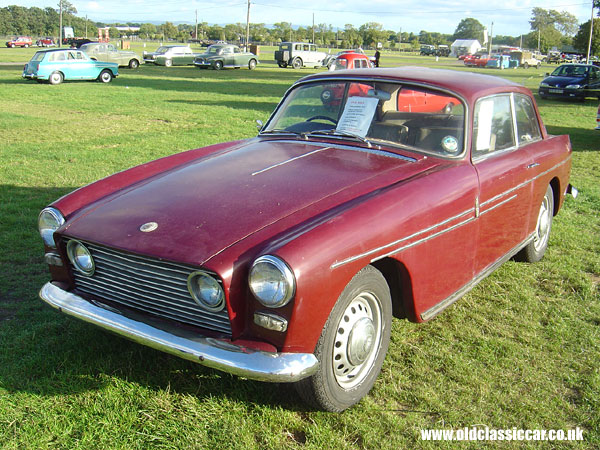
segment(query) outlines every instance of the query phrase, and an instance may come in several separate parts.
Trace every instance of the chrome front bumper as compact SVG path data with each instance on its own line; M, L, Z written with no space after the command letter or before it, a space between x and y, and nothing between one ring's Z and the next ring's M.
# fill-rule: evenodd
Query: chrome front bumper
M96 325L139 343L212 368L255 380L273 382L294 382L312 375L318 368L319 362L312 353L273 353L254 350L225 341L203 336L183 337L132 319L115 312L96 306L88 301L49 282L40 289L40 298L60 311Z

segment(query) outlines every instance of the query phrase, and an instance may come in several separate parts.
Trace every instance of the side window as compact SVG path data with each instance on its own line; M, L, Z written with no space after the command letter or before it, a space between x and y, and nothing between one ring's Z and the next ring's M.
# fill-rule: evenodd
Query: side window
M300 51L302 50L302 45L300 44L296 44L295 46L295 50Z
M476 104L474 114L473 156L476 157L515 146L514 133L512 117L510 95L500 95L483 99Z
M523 95L515 95L514 98L515 110L517 125L517 133L519 144L524 144L541 139L541 133L535 110L530 98Z

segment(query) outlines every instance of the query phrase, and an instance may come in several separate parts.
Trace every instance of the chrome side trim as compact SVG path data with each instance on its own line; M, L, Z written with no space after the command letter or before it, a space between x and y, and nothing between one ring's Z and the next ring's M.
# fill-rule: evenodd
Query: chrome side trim
M331 270L341 266L385 249L433 230L437 228L473 212L473 210L469 209L433 225L427 228L387 244L341 261L337 261L330 266ZM373 261L386 256L384 255L373 260ZM395 253L401 250L397 250L390 253Z
M571 159L571 154L569 157L552 167L530 179L479 204L479 197L477 197L474 209L471 209L431 226L423 230L397 240L379 247L331 264L330 268L333 269L357 260L363 257L371 255L389 247L410 239L419 235L430 231L436 228L474 211L475 216L458 224L427 237L419 240L411 244L379 256L370 261L373 262L421 243L459 227L496 208L516 198L517 193L499 203L486 209L484 207L508 195L554 170L563 165Z
M253 350L230 342L202 336L185 337L132 319L115 312L95 305L72 293L66 291L48 282L40 290L40 298L53 307L64 313L78 318L152 348L219 370L256 380L274 382L294 382L310 376L318 369L319 363L316 357L309 353L273 353Z
M436 237L458 228L462 226L475 220L475 217L471 217L459 223L445 229L439 231L433 234L416 241L412 243L391 251L385 254L381 255L376 258L372 259L371 262L374 262L378 260L391 255L402 251L430 240Z
M533 233L520 244L512 249L505 255L487 267L468 283L451 295L424 312L420 316L422 320L427 321L434 317L450 306L459 299L475 287L481 281L495 271L498 267L511 258L530 242L534 239L535 233Z

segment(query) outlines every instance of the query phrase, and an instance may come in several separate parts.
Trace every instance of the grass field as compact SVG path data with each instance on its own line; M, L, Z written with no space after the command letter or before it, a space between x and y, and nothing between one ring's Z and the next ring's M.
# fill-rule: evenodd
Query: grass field
M50 86L21 80L22 64L30 58L35 49L0 49L0 64L0 76L0 240L4 246L0 260L0 448L120 449L229 448L383 448L387 449L444 448L540 448L537 442L446 443L420 441L420 428L459 428L477 425L493 428L556 429L584 428L584 442L554 444L552 448L592 449L600 447L600 145L598 132L593 130L598 102L573 103L543 100L538 102L548 130L555 134L570 133L574 149L572 183L581 190L578 200L569 199L555 221L547 256L537 265L509 262L448 310L426 325L394 320L391 346L380 377L369 397L341 415L313 411L299 401L291 387L250 381L211 370L137 345L60 314L43 304L36 293L49 278L36 225L38 211L63 194L108 174L165 155L213 143L255 136L255 118L265 121L286 89L297 79L313 70L278 69L266 56L257 70L199 71L192 67L171 68L144 66L134 71L125 68L112 84L81 82ZM466 70L453 59L382 54L382 66L421 65ZM479 70L485 73L503 76L535 89L547 67L540 70Z

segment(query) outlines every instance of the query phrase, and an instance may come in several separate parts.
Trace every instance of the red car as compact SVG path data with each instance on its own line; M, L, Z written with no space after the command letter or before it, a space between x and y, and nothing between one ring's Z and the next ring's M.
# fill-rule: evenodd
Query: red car
M369 68L374 67L370 60L368 56L363 53L351 52L346 52L336 57L336 58L330 66L329 70L337 70L352 69Z
M216 369L258 380L295 383L300 396L314 406L331 411L342 411L366 396L378 377L389 344L392 318L420 322L431 320L511 257L535 263L547 250L553 217L560 211L567 193L577 193L569 184L572 151L568 136L549 136L541 120L531 91L501 78L447 70L411 67L319 73L300 79L288 91L257 137L191 150L135 167L81 188L57 200L42 211L38 222L52 279L39 291L42 299L60 311L149 346ZM336 107L322 103L321 94L328 89L341 89L343 94ZM426 99L437 106L420 107Z
M477 54L475 55L471 55L471 57L465 57L463 61L465 66L485 67L490 57L488 54Z
M33 45L33 42L31 38L26 36L19 36L21 37L16 37L11 40L6 42L6 46L10 48L19 47L27 48Z

